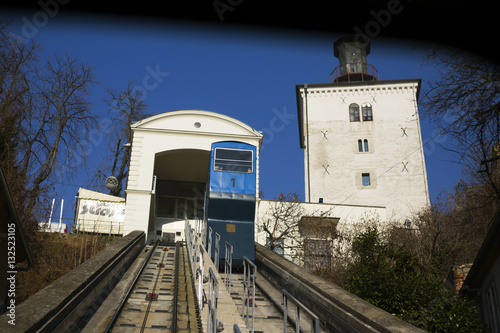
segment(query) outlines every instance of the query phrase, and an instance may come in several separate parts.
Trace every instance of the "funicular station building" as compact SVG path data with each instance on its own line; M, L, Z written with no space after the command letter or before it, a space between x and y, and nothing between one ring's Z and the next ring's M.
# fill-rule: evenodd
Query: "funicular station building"
M219 142L237 142L250 145L256 148L256 162L253 171L258 179L258 168L259 152L263 135L249 126L233 118L213 112L194 110L183 110L163 113L153 116L132 125L133 137L130 166L126 191L126 212L124 234L137 230L142 230L146 233L148 242L162 238L168 241L178 240L184 238L184 227L187 219L194 228L196 221L203 221L205 196L207 192L212 144ZM258 181L257 181L254 194L258 193Z

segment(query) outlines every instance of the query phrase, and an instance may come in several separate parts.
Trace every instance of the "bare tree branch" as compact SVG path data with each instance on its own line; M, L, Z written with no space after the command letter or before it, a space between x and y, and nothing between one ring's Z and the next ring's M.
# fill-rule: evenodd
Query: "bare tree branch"
M33 207L39 194L52 185L55 180L49 181L54 174L54 170L59 169L66 171L66 174L60 173L61 177L72 177L69 166L76 159L81 163L85 163L85 155L80 153L83 149L80 134L95 125L95 116L91 113L90 104L87 100L90 86L96 83L93 70L88 64L82 63L68 56L61 56L55 55L46 62L45 70L39 71L30 91L29 100L30 108L23 120L21 128L21 142L23 153L20 157L21 172L27 175L29 182L27 190L30 194L28 206Z
M97 175L93 178L102 184L105 178L112 175L118 179L118 188L109 191L111 195L120 196L123 189L123 184L127 176L131 151L130 146L126 143L132 143L132 136L131 125L136 122L150 116L146 113L147 105L143 100L143 96L142 92L134 88L134 81L129 81L126 88L121 90L107 89L107 94L104 100L108 108L109 119L114 124L112 132L106 133L109 152L109 154L102 168L96 171Z
M478 173L483 167L481 162L497 156L500 139L500 66L473 54L466 53L461 50L436 48L430 51L426 62L439 72L439 76L429 82L421 103L421 113L438 125L442 135L449 137L446 148L455 153L459 160L464 166L464 174L470 183L487 183L490 187L489 195L493 196L494 200L500 202L500 193L498 176L492 174L491 165L487 166L484 172Z

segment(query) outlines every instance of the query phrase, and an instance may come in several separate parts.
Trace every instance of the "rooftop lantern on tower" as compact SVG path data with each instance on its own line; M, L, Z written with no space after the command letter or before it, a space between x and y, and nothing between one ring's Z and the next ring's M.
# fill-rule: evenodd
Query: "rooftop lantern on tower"
M370 52L370 42L360 41L354 37L343 37L334 42L334 56L339 59L339 66L334 69L330 76L330 82L356 82L373 81L378 80L378 72L375 67L367 63L367 56Z

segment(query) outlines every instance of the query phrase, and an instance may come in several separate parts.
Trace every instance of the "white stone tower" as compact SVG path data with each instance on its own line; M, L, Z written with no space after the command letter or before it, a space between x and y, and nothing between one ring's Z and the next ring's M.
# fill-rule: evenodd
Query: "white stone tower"
M299 124L300 147L304 149L305 173L305 199L309 202L322 202L332 204L385 206L387 219L403 221L410 219L412 214L429 205L429 198L426 172L417 103L421 79L393 80L379 80L377 70L366 62L366 57L370 51L370 43L363 44L351 37L344 37L334 42L334 54L339 60L340 65L332 72L330 83L296 85L297 104Z

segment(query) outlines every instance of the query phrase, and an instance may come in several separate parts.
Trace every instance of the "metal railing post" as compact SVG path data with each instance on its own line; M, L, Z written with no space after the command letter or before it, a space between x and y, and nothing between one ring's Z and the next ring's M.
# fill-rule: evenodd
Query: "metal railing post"
M192 243L190 259L191 267L196 267L196 265L198 254L198 238L193 235L193 239L194 241Z
M284 333L287 333L288 321L288 303L287 298L283 295L284 313L284 330L283 328Z
M216 235L215 246L215 250L214 263L213 261L216 271L219 272L219 254L220 240L220 236L216 231L215 235Z
M187 218L185 221L185 229L184 229L186 244L187 244L187 248L190 249L190 236L189 238L190 227L189 229Z
M204 306L203 299L203 283L204 275L203 277L204 269L204 262L202 245L200 245L200 258L198 271L198 297L199 307L200 311L203 310L203 304Z
M230 295L231 292L231 282L232 268L232 264L233 246L226 241L225 244L225 260L224 279L224 283Z
M245 320L246 317L246 326L248 329L249 308L251 302L252 308L252 325L251 332L254 333L254 325L255 303L255 283L256 279L257 269L256 265L251 261L245 257L243 259L244 266L243 283L243 301L242 318ZM250 292L252 296L250 299ZM245 313L245 308L246 310L246 316Z
M207 329L208 333L217 333L217 327L218 323L217 318L217 312L218 290L218 282L216 277L211 267L209 270L210 275L209 280L208 308L208 316Z
M209 230L208 237L208 246L207 251L209 259L212 259L212 228L210 227L207 229Z
M198 237L201 238L202 228L202 224L200 218L196 216L195 218L196 232Z
M206 241L207 231L207 222L204 220L202 220L203 225L202 228L202 233L201 235L202 243L206 250L206 245L207 239Z
M193 248L194 244L193 240L194 236L188 220L186 218L185 223L185 228L184 233L185 231L185 236L186 246L188 250L191 267L195 267L194 264L195 256L194 258L195 253L195 249Z

